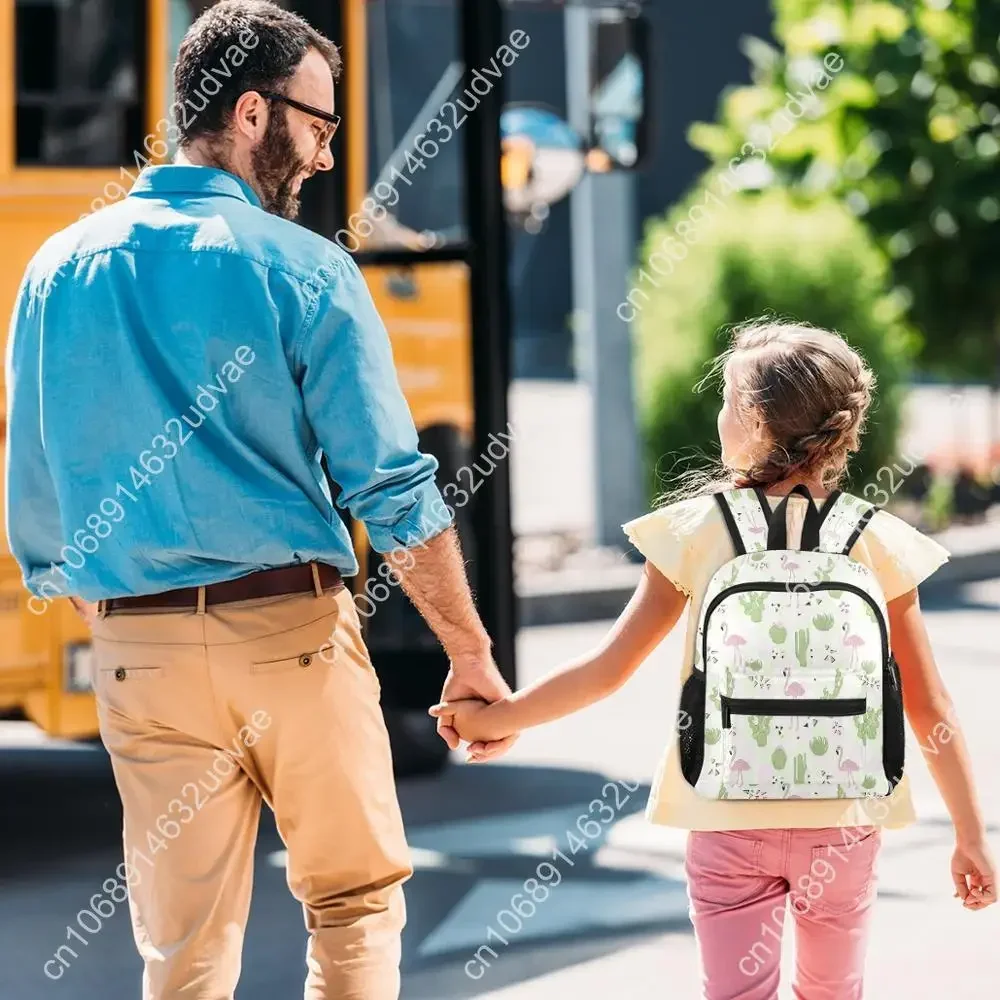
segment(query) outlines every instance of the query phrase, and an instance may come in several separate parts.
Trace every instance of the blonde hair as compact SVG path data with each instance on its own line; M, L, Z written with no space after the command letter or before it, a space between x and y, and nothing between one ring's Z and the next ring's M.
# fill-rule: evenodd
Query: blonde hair
M849 454L858 450L877 380L860 355L837 333L803 324L768 320L756 320L733 329L731 347L714 359L709 372L695 389L702 389L705 383L723 376L730 387L730 401L743 425L749 428L755 419L761 422L765 447L749 469L718 467L681 476L682 486L657 503L682 495L733 487L759 486L766 487L795 475L818 476L826 489L837 487L846 471Z

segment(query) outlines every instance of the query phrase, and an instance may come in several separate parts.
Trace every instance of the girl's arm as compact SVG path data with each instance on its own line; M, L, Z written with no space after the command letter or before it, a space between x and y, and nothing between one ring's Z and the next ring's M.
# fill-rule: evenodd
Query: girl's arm
M905 712L954 825L958 847L952 865L953 880L958 894L971 908L980 908L996 900L992 859L986 842L985 825L975 788L967 745L955 715L954 706L935 663L915 589L887 603L893 650L901 673Z
M609 695L619 688L674 626L686 605L687 597L647 561L635 593L601 644L590 652L557 668L534 683L491 705L468 702L437 705L430 712L438 717L452 715L461 738L477 741L503 738L491 734L501 733L505 736L573 713Z

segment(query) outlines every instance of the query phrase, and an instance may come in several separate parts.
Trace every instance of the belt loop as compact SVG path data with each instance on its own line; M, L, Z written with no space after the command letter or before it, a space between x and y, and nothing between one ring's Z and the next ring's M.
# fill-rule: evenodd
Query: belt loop
M107 615L107 601L101 598L98 602L97 615L98 619L103 620Z
M323 589L318 564L314 561L310 563L314 583L315 595L318 598L323 597Z
M206 589L203 585L198 587L197 602L197 615L204 615L206 607Z

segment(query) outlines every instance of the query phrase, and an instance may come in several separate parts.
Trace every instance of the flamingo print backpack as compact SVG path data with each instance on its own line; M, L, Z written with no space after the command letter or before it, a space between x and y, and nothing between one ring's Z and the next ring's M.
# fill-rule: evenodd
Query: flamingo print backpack
M712 576L701 606L693 671L682 689L679 724L682 775L700 796L713 799L795 799L856 798L888 795L902 777L904 758L903 706L899 673L890 650L886 604L881 588L870 568L847 555L878 508L854 496L835 490L818 510L804 485L792 490L809 500L799 550L786 548L786 497L772 513L762 489L735 489L715 494L736 554Z

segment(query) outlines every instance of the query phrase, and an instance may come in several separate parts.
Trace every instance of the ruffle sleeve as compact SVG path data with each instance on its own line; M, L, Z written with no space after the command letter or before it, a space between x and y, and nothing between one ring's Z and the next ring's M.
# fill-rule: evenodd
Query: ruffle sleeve
M710 496L701 496L668 505L621 525L629 540L650 563L688 597L692 596L693 568L698 558L699 539L714 502Z
M949 553L942 545L888 512L880 509L873 517L863 535L874 570L882 587L886 600L890 601L915 588L949 559Z

